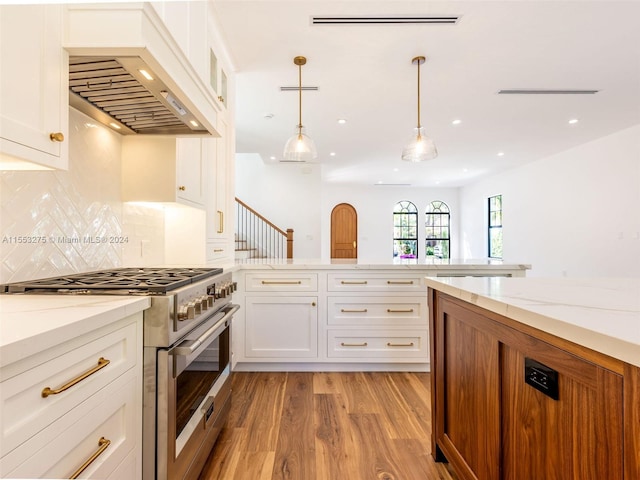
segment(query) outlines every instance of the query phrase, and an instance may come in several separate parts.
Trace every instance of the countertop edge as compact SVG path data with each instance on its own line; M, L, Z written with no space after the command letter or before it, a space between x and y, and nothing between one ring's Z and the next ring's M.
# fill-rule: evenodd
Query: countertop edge
M536 312L530 309L514 305L500 299L492 298L486 295L463 289L457 286L451 285L434 278L425 278L426 286L489 311L579 345L635 366L640 367L640 346L618 337L609 335L547 315Z

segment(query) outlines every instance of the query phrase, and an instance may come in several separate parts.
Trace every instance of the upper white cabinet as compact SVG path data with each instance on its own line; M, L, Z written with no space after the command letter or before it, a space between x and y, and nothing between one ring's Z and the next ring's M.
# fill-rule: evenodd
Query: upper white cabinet
M202 142L207 141L199 138L182 138L155 136L125 136L122 143L122 201L157 202L175 202L203 209L205 205L204 160L202 152Z
M7 169L43 168L68 169L68 56L62 45L63 9L60 5L0 6L0 168Z

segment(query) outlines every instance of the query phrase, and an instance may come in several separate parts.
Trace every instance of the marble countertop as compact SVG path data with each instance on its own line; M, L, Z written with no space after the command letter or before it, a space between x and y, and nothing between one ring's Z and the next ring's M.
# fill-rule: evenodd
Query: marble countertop
M6 365L56 345L71 338L82 335L105 325L141 311L150 306L150 297L105 296L44 295L0 295L0 365Z
M393 258L377 260L347 259L319 259L315 258L307 259L255 259L236 260L236 270L247 269L347 269L362 270L373 269L414 270L438 270L442 271L461 270L468 271L489 269L493 271L506 270L523 270L532 269L530 264L512 263L500 260L490 259L393 259Z
M640 278L469 278L427 278L425 282L427 286L483 308L634 365L640 367Z

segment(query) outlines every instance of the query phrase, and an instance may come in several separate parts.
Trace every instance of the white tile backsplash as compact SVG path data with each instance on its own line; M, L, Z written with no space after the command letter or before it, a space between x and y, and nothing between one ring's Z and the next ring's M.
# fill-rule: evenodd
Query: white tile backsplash
M93 121L78 111L69 109L69 171L0 171L0 283L124 266L145 266L163 263L165 222L163 210L146 206L124 204L121 200L121 137L104 127L95 125Z

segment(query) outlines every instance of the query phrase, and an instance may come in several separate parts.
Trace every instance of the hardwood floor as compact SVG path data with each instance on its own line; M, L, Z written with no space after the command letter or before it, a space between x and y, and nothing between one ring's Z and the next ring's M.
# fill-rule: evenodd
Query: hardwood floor
M202 473L200 480L428 480L456 480L444 464L436 464L430 454L430 407L429 374L397 372L300 373L270 372L253 373L235 372L233 380L233 397L230 417Z

